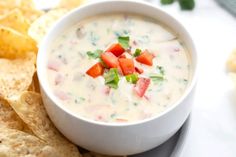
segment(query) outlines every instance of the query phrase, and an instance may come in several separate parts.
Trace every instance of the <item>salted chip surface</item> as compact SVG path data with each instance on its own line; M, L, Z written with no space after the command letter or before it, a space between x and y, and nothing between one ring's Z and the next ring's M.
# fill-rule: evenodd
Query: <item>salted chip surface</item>
M64 157L70 156L71 157L77 157L81 156L76 146L69 142L55 127L49 118L44 107L43 103L39 94L32 92L24 92L18 99L14 100L10 100L10 103L13 108L20 117L28 126L36 136L44 141L51 146L55 148L58 152L58 153Z
M20 7L35 8L35 6L33 0L0 0L0 5L3 6L9 6Z
M14 58L25 55L26 53L30 51L33 52L37 52L37 49L35 41L30 37L27 35L21 33L9 27L1 26L0 24L0 57L10 58Z
M40 16L43 14L44 14L44 12L39 10L37 10L30 8L25 8L24 6L24 8L13 6L15 5L7 6L2 6L0 3L0 15L8 14L10 12L15 9L19 9L27 20L28 20L28 22L32 23L34 21Z
M25 17L26 18L27 18L30 23L32 23L36 20L42 15L44 14L44 12L39 10L37 10L30 8L19 8Z
M25 123L24 123L12 108L9 104L8 101L1 97L0 98L0 125L3 125L9 128L18 130L30 133L32 133Z
M35 93L40 93L40 89L38 77L36 71L35 74L34 74L32 82L28 89L28 91L37 92Z
M55 9L46 13L40 17L35 21L32 23L29 29L28 33L30 37L34 39L37 43L39 45L41 41L42 41L46 34L49 30L55 23L58 19L64 15L69 10L65 9Z
M61 155L52 147L46 144L45 142L38 138L34 136L24 132L15 129L11 129L0 125L0 156L3 157L52 157L61 157Z
M28 29L30 25L28 21L24 16L20 10L19 9L15 9L13 10L8 13L4 15L0 16L0 25L1 25L12 28L12 29L16 30L21 33L26 34L27 34L28 30Z
M24 58L14 59L13 60L9 59L0 58L0 96L4 97L5 98L9 98L19 94L28 89L32 81L32 78L35 72L35 66L36 54L34 53L28 53Z
M37 11L33 1L34 0L0 0L0 15L3 15L17 8L17 9L21 10L21 11L26 18L27 18L29 22L32 22L41 15L43 14L43 11L38 10Z

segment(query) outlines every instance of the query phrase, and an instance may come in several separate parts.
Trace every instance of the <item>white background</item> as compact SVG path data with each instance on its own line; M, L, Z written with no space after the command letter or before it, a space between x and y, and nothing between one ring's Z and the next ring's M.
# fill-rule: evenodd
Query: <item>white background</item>
M184 150L181 157L236 157L236 91L234 88L233 84L227 74L225 67L225 63L229 55L236 46L236 17L234 17L226 11L221 8L214 0L196 0L196 8L191 12L181 12L177 3L171 6L163 7L162 8L181 21L189 31L193 38L199 54L199 76L196 93L194 106L192 114L192 120L191 127ZM158 0L152 0L153 3L160 5Z

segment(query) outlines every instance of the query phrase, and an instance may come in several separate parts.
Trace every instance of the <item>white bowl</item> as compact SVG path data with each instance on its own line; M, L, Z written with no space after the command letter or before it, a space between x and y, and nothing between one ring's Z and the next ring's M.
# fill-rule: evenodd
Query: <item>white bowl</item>
M194 88L196 80L197 54L192 40L189 34L185 29L178 21L168 14L155 6L143 2L116 0L110 1L101 1L89 4L74 10L62 18L50 31L46 36L45 39L40 46L37 62L38 70L38 75L40 83L43 100L47 111L51 119L59 130L70 140L76 144L89 150L103 154L116 155L129 155L143 152L153 148L161 144L167 140L180 128L187 118L191 110L193 98ZM157 116L141 121L132 123L116 124L112 124L100 122L95 122L91 120L80 117L76 115L64 107L54 96L50 89L46 75L46 56L50 46L54 41L54 40L62 31L78 22L79 21L87 17L103 13L112 13L117 12L135 13L156 19L170 27L173 31L177 32L179 36L184 42L189 50L192 61L193 69L193 74L192 81L183 95L178 101L162 113Z

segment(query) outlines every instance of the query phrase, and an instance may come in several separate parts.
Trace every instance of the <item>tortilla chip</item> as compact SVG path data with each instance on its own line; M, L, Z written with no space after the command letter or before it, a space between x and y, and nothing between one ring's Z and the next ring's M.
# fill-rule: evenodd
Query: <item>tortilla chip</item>
M3 126L0 126L0 156L3 157L27 157L25 156L32 157L61 157L53 147L46 145L46 143L38 138L29 134L22 132L18 130L7 128Z
M40 89L38 77L36 71L33 77L33 80L29 88L28 87L28 91L32 91L38 93L40 93Z
M35 72L35 65L36 55L33 53L28 53L27 57L12 60L6 59L0 59L0 95L5 98L8 98L13 96L18 95L24 91L26 91L29 87L32 81L32 78Z
M230 55L226 63L227 70L231 72L236 72L236 49L234 49Z
M0 25L1 25L12 28L13 29L14 29L23 34L27 34L29 26L30 26L28 20L23 16L22 12L18 9L15 9L10 12L0 17Z
M34 39L37 42L38 46L43 39L46 34L56 21L65 14L68 10L64 9L54 9L56 10L52 10L43 15L34 22L32 24L29 29L28 33L30 37Z
M32 134L32 132L27 126L20 118L15 112L6 100L0 97L0 125L3 125L11 129L14 129L26 132Z
M45 13L44 12L39 10L35 10L30 8L20 8L20 9L25 17L26 18L27 18L30 23L32 23L36 20L41 16Z
M9 0L11 1L15 1L16 5L19 5L19 7L24 8L30 8L35 9L35 7L36 9L35 4L33 0Z
M24 121L37 137L41 139L53 147L64 157L70 156L71 157L79 157L80 155L78 150L76 146L71 143L62 135L59 132L55 127L48 117L40 96L39 94L32 92L24 92L18 99L14 100L10 100L10 103L13 108L23 121Z
M21 10L21 11L26 18L31 22L32 22L44 12L42 11L36 10L33 0L0 0L0 15L3 15L17 8L17 9Z
M0 6L7 6L5 7L10 6L14 7L18 7L22 8L20 7L31 8L35 8L35 6L33 0L0 0Z
M13 58L21 56L30 51L33 52L37 52L37 49L35 41L28 36L16 31L16 30L4 26L0 26L0 57L11 58Z
M11 11L10 8L13 9L11 7L3 5L0 4L0 15L2 15L6 14Z
M86 2L84 1L86 0L60 0L60 1L57 7L60 8L65 8L72 9L77 7Z
M8 7L2 6L0 4L0 15L4 15L9 13L10 12L15 9L19 9L27 20L28 22L32 23L34 21L45 12L42 11L36 10L34 10L30 8L22 8L11 6L6 6Z

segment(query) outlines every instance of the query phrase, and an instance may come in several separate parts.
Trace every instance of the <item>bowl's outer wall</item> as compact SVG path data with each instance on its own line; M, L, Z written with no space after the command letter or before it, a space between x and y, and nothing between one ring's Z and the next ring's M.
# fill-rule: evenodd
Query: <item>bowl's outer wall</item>
M70 26L89 16L91 16L103 13L116 12L127 12L140 14L154 18L170 27L174 31L179 33L179 35L185 43L189 51L190 51L193 65L193 69L196 69L197 59L195 48L193 43L189 35L183 27L174 19L159 9L149 5L148 4L144 5L140 2L130 1L115 1L101 2L89 5L73 11L57 23L48 34L40 47L38 62L38 73L41 89L42 97L47 111L51 119L59 130L69 139L73 142L81 146L90 150L104 154L117 155L126 155L139 153L154 148L167 140L181 127L191 111L194 92L194 87L190 90L182 101L168 112L154 119L140 123L129 125L113 126L115 125L101 125L83 120L74 116L62 106L56 104L57 100L54 99L47 82L46 71L46 53L49 47L57 36L61 32Z
M117 126L113 126L95 125L73 117L69 114L64 111L52 102L45 94L43 91L42 94L46 109L51 119L59 130L71 141L76 144L82 147L92 151L104 154L115 155L129 155L143 152L151 149L161 144L170 138L182 125L187 118L191 110L192 106L193 94L193 90L186 99L180 104L175 108L166 114L156 119L143 123L136 125Z

